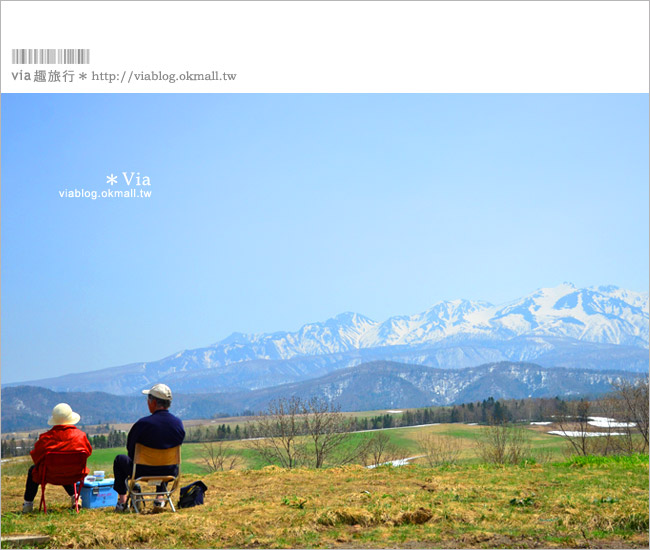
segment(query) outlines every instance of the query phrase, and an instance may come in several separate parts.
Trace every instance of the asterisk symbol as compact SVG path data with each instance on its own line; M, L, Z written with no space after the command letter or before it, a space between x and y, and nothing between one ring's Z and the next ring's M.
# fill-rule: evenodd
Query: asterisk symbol
M112 172L110 176L107 176L107 183L109 183L112 185L116 183L117 183L117 175L116 177Z
M79 74L79 78L82 80L85 80L87 76L87 73L83 72Z

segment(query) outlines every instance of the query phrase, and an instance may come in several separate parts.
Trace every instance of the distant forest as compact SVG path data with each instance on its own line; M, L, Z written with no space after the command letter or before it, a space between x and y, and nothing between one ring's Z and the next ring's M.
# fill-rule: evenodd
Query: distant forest
M565 415L568 409L567 401L559 398L536 398L501 400L496 400L491 397L486 400L457 405L408 409L400 413L389 413L373 416L355 417L340 413L348 419L347 427L350 432L441 423L470 423L485 424L495 422L513 422L552 421L554 417ZM188 428L185 443L247 439L251 436L249 422L232 426L232 423L213 426L200 426ZM97 427L94 431L104 430L106 432L88 436L94 449L124 447L126 443L126 432L112 429L107 425ZM23 439L7 438L2 440L2 457L25 456L33 447L36 435ZM591 402L591 411L597 415L599 399Z

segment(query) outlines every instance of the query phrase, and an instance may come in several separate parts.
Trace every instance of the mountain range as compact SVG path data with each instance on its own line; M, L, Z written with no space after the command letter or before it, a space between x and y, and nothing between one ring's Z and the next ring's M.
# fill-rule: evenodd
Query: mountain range
M185 420L267 410L270 400L296 396L306 399L316 395L340 407L344 411L414 408L475 402L489 398L520 399L531 397L561 397L594 396L610 391L613 381L634 380L642 375L623 371L589 371L585 369L547 368L535 364L504 362L451 370L381 361L377 361L349 368L343 368L309 380L260 389L223 393L175 393L171 410ZM117 396L102 392L55 392L48 389L30 386L6 387L2 393L2 432L8 432L44 428L53 406L62 401L68 402L76 412L81 414L83 424L133 422L147 412L144 396Z
M390 361L435 368L461 369L499 361L533 361L542 366L644 372L648 370L648 341L649 337L648 294L608 286L580 289L568 283L552 288L543 288L510 303L495 305L482 301L457 300L440 302L422 313L392 317L383 322L377 322L360 314L347 312L323 322L306 324L296 332L279 332L260 334L235 333L207 347L182 351L157 361L133 364L33 381L28 384L58 391L103 391L120 395L135 394L157 382L164 382L179 392L234 392L272 387L280 384L301 382L327 375L333 371L375 361Z

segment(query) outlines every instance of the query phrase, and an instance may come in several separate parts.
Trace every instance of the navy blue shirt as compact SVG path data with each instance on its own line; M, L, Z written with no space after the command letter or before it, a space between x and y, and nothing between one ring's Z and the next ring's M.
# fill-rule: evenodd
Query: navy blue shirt
M158 410L149 416L139 419L132 427L128 434L126 447L130 458L134 459L135 444L139 443L148 447L159 449L165 449L175 447L183 443L185 435L185 431L181 420L172 414L167 410Z

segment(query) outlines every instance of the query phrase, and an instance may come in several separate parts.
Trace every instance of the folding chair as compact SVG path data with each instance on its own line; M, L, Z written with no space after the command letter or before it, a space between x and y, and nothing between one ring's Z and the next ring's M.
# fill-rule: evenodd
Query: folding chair
M162 503L169 503L173 512L176 511L171 499L171 495L179 485L180 478L181 446L165 449L154 449L137 443L135 449L132 475L127 481L127 499L129 506L139 513L147 500L153 502L162 496ZM178 472L176 476L170 475L156 475L152 474L136 477L136 466L178 466ZM165 484L165 488L171 482L171 487L161 491L143 491L141 485L137 491L136 484L159 485Z
M80 494L77 487L77 483L83 483L86 473L86 463L89 455L83 451L51 451L46 453L41 466L41 477L40 481L41 489L41 497L39 507L39 512L42 507L45 514L47 510L45 499L45 490L46 484L57 485L73 485L74 491L75 510L78 514L79 508L79 500Z

